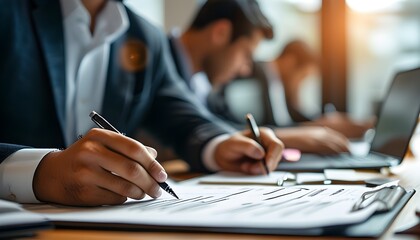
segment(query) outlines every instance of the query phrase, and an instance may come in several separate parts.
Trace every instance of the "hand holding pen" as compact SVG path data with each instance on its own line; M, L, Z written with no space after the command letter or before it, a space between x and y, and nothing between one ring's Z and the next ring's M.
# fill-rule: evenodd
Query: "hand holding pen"
M235 172L241 172L246 174L255 175L267 174L269 171L273 171L281 160L282 152L284 148L284 144L275 135L271 129L264 127L257 128L259 134L259 138L256 138L252 131L246 130L227 136L221 136L219 139L220 143L215 148L214 159L218 169L214 170L232 171Z
M157 182L164 183L167 178L164 168L155 160L156 151L147 148L137 141L116 132L94 128L87 132L84 136L65 149L50 152L43 157L36 170L33 179L33 190L36 197L39 201L76 206L89 206L112 205L124 203L128 198L141 199L147 194L153 198L159 197L162 193L161 187Z
M94 111L92 111L89 116L90 116L93 122L101 128L104 129L108 130L121 134L118 130L114 127L105 119L100 115ZM165 182L159 182L160 181L157 182L160 187L167 192L178 199L180 198L175 194L175 193L171 187ZM154 159L156 156L155 154Z

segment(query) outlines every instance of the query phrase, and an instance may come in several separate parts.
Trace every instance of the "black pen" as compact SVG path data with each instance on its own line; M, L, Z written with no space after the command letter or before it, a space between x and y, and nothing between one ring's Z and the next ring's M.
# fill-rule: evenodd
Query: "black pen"
M123 134L120 132L114 127L104 118L100 115L94 111L93 111L88 115L90 116L92 121L101 128L104 129L116 132L116 133ZM178 199L180 199L179 198L175 193L171 187L165 182L158 182L158 185L164 190L170 194Z
M259 128L258 127L252 114L248 113L247 115L246 113L246 119L249 127L253 135L255 141L259 143L262 147L263 146L261 141ZM269 175L269 171L265 158L262 159L262 160L264 168L267 174L268 175Z

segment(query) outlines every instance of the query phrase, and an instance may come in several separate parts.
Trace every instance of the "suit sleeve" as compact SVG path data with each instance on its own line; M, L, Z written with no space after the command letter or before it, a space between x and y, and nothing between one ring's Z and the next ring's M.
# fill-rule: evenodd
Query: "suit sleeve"
M27 148L26 146L10 144L2 143L0 143L0 163L1 163L9 156L17 151L21 149Z

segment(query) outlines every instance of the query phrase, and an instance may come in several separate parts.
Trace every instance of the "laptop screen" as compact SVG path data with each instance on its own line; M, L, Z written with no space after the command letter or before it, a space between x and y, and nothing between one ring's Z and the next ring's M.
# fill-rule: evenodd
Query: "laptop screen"
M372 143L371 151L393 156L401 160L404 156L408 146L411 137L417 123L420 109L420 68L412 70L398 73L395 77L387 96L382 104L377 124L376 125L376 133Z

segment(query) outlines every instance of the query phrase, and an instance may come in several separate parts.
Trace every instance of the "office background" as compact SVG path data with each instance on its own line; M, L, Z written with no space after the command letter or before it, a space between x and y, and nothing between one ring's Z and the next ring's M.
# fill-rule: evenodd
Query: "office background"
M312 76L305 80L305 84L300 93L301 103L300 109L306 114L311 115L321 112L324 104L330 102L334 103L338 110L348 111L353 118L362 120L376 113L378 103L383 98L396 71L412 68L420 66L420 1L416 0L263 0L259 0L260 6L275 27L275 40L261 44L254 57L259 60L272 60L288 41L297 38L304 40L315 50L326 58L325 66L319 76ZM203 0L124 0L128 6L168 32L175 27L185 28L197 7Z

